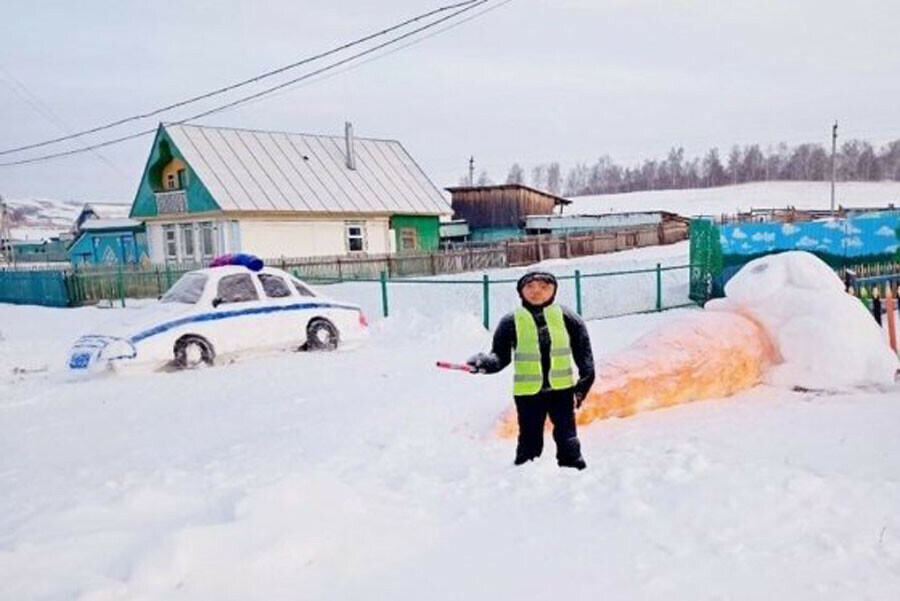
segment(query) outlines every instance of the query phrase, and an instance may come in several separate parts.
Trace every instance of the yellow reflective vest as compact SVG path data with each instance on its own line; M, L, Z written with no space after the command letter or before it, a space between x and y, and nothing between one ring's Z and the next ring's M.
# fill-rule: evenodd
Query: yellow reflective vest
M530 396L540 393L544 379L537 326L531 313L523 307L515 311L516 345L514 360L514 383L513 390L515 396ZM551 340L550 357L550 371L548 378L551 389L561 390L573 387L575 383L574 377L572 353L569 335L565 325L563 311L559 305L553 304L543 309Z

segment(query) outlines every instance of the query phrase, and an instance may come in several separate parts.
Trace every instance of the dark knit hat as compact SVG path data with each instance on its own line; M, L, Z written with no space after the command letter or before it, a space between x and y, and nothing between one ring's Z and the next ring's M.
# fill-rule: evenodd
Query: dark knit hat
M551 273L539 270L533 270L525 273L517 282L517 290L520 294L525 285L533 281L541 281L549 283L558 289L558 283L556 277Z

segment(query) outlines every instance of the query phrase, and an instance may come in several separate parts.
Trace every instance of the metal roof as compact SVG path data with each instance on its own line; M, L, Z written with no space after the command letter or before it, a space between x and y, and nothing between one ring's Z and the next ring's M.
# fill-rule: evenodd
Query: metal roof
M355 170L346 167L345 136L328 136L189 125L185 124L169 125L163 127L220 207L225 211L346 213L415 214L439 215L452 213L448 202L398 141L354 137Z

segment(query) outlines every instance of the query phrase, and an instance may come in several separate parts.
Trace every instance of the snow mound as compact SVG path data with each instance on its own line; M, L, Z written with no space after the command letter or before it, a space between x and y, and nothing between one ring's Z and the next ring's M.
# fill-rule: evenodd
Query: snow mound
M812 254L801 251L792 251L759 258L746 264L725 286L726 298L709 302L706 308L715 311L730 311L746 315L761 325L778 353L777 364L768 370L765 378L768 383L781 386L798 386L806 388L836 388L871 385L887 385L893 383L900 363L885 341L877 324L858 299L846 293L838 276L823 262Z

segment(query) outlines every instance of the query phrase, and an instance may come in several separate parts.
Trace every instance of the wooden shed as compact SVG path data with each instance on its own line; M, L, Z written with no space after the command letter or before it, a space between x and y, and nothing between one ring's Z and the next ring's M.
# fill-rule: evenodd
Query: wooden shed
M488 229L503 229L522 228L527 215L550 215L561 212L563 206L571 204L570 200L522 184L505 184L501 185L466 187L445 188L451 194L454 219L463 219L467 221L471 230Z

